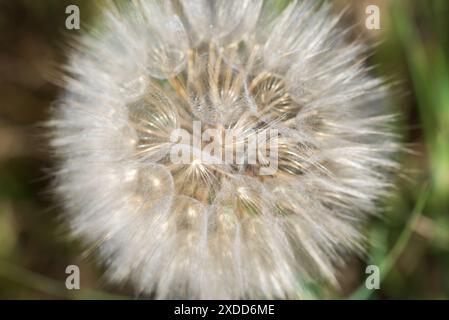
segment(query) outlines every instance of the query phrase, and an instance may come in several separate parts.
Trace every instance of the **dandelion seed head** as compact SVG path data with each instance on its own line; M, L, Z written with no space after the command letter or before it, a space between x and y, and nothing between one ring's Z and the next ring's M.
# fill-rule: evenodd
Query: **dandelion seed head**
M64 94L54 111L52 144L60 163L56 178L56 191L65 207L73 234L95 249L99 258L107 267L109 279L116 282L131 282L137 291L159 298L291 298L308 296L306 283L317 280L337 284L336 270L349 254L362 253L366 242L362 226L369 216L378 212L377 202L386 195L391 183L388 173L398 168L392 157L399 148L391 131L392 118L387 109L388 88L383 80L371 75L366 64L366 48L361 43L346 41L344 28L327 3L321 5L309 0L293 2L275 17L270 1L253 0L225 1L192 0L154 1L137 0L130 3L106 7L98 22L99 28L80 36L66 66ZM277 130L277 145L265 144L269 151L277 153L277 172L260 176L260 171L270 160L262 155L255 164L231 152L240 162L230 164L206 162L198 152L193 152L190 164L174 164L169 154L174 145L169 136L178 128L189 132L192 139L199 139L207 132L218 132L213 141L223 153L209 158L222 161L225 154L254 136L254 130ZM194 121L202 122L201 132L195 132ZM226 142L227 133L236 138Z

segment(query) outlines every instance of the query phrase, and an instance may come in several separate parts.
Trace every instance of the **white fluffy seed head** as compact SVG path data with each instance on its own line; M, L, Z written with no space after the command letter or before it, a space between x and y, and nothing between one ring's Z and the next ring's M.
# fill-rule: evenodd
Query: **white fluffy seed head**
M83 35L72 52L67 66L65 91L51 122L54 134L52 144L60 160L55 189L64 204L73 233L98 251L100 258L108 267L108 275L114 282L130 281L141 292L160 298L283 298L307 297L306 283L317 279L336 283L336 268L349 253L361 253L364 247L363 222L376 211L376 202L384 196L389 186L388 172L397 167L391 156L399 149L390 130L392 117L385 110L387 91L383 81L370 75L366 66L364 45L347 42L337 17L332 16L329 4L319 5L314 1L293 2L276 17L270 1L252 0L195 0L151 1L137 0L119 7L106 7L98 23L99 29ZM257 175L260 164L216 165L194 161L189 164L173 164L170 160L170 133L175 129L192 130L192 121L200 121L210 128L243 134L249 129L267 127L279 130L278 171L270 176Z

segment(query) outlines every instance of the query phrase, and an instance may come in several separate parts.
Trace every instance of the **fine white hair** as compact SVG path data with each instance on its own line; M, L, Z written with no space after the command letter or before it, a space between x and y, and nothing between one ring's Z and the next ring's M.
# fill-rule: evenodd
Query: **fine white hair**
M106 265L109 278L115 282L131 282L138 292L158 298L225 299L240 298L309 298L307 284L313 280L336 284L336 269L349 254L363 253L366 242L362 227L371 214L376 214L378 203L387 193L391 184L389 173L398 168L393 156L399 148L392 130L393 117L388 110L388 87L383 80L372 75L366 61L367 49L362 43L348 41L339 16L332 13L331 4L308 0L295 1L275 15L273 1L251 0L193 0L151 1L138 0L117 5L106 4L96 28L78 38L65 69L65 91L55 108L52 120L52 146L59 162L55 185L74 235L96 250L100 261ZM222 166L198 162L178 166L170 162L170 131L178 128L191 129L191 122L198 120L212 128L243 133L249 128L276 128L279 132L277 173L260 177L255 165L242 164Z

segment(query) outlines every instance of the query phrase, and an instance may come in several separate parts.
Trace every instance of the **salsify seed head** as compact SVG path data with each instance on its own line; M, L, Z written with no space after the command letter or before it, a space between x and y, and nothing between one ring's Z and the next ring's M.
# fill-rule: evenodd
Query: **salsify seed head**
M281 298L308 297L307 282L318 280L335 284L338 265L351 253L362 253L365 243L362 226L390 187L389 173L397 167L391 156L399 149L391 130L392 117L386 107L387 89L383 81L371 75L366 64L366 48L360 43L346 41L345 30L327 2L320 5L315 1L294 1L277 15L272 1L250 0L192 0L152 1L137 0L114 5L106 5L96 28L78 38L65 69L65 92L56 107L51 124L53 129L52 144L60 163L56 176L56 191L65 207L73 234L86 242L106 265L110 279L117 282L131 282L139 292L159 298ZM251 163L245 155L232 163L206 161L201 150L190 154L188 163L176 163L171 156L174 147L187 147L172 139L172 132L182 130L204 147L203 134L213 132L216 138L208 140L213 146L238 158L232 149L249 141L255 132L277 132L264 146L277 159L259 156ZM261 175L270 159L275 161L275 170ZM235 138L230 140L220 139L227 134ZM200 131L195 130L195 123L201 123Z

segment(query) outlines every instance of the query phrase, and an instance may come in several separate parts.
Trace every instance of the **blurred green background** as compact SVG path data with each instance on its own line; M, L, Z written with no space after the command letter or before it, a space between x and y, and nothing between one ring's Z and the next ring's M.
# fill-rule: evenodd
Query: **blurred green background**
M394 107L401 119L399 128L408 151L400 156L403 173L397 177L397 191L386 203L383 217L373 221L368 232L374 244L365 260L354 258L340 273L341 286L338 290L319 285L313 288L318 298L395 299L449 299L449 0L377 0L365 1L334 0L337 10L348 5L345 21L353 27L353 37L363 37L369 43L380 43L371 59L378 67L375 72L397 83L395 89ZM56 65L65 61L64 42L68 34L75 35L94 23L96 15L95 1L36 0L0 0L0 298L5 299L98 299L133 297L131 289L107 284L93 258L84 256L80 245L67 239L58 209L51 197L49 173L52 167L44 136L38 125L48 118L48 111L59 90L52 80ZM81 9L81 30L65 31L65 7L76 3ZM81 268L81 290L70 291L65 288L65 267L73 263ZM365 288L365 266L373 263L381 268L381 289L370 291ZM381 30L366 30L365 25L365 7L370 4L377 5L381 11ZM280 0L279 7L285 6L288 1Z

